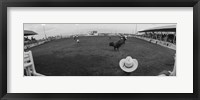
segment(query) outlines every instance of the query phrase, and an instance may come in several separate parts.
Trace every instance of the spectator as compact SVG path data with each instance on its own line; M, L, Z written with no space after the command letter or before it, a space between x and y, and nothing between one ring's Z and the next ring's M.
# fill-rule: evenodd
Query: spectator
M174 67L172 71L167 71L165 70L158 74L160 75L157 76L176 76L176 55L175 53L174 60L175 60Z

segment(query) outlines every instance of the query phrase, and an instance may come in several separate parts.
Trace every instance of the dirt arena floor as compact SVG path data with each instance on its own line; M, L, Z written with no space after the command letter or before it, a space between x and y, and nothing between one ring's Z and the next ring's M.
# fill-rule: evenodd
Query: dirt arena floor
M153 76L158 75L161 71L166 70L172 70L174 65L174 55L176 51L154 44L150 43L146 41L131 37L129 37L124 45L118 51L114 51L113 47L109 47L109 42L119 40L119 37L112 36L110 40L109 37L103 36L89 36L87 37L79 37L80 43L76 43L73 38L66 38L58 40L51 41L42 45L30 49L32 50L35 66L37 72L49 76ZM135 71L128 74L121 70L119 66L119 61L127 56L130 56L135 59L137 59L139 64L137 69Z

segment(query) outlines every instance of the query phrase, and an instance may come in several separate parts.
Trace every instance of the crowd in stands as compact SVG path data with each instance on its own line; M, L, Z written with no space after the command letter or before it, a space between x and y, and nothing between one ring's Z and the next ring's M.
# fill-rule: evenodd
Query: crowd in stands
M32 37L29 39L28 37L24 37L24 50L26 50L32 47L37 46L49 41L60 39L63 37L61 36L51 36L47 37L45 40L45 38L41 39L38 39L38 40L33 37Z
M147 33L140 36L148 38L150 38L163 41L169 42L175 44L176 44L176 36L173 34L159 34L151 33Z

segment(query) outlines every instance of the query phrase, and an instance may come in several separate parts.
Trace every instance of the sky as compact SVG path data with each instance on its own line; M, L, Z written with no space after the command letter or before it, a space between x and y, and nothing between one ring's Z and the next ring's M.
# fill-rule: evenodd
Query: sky
M35 32L39 34L37 35L32 36L37 39L41 39L45 37L45 33L47 37L50 36L59 36L57 35L67 36L75 34L86 34L90 32L88 31L98 31L98 33L127 33L134 34L137 32L135 31L140 31L142 30L151 28L156 27L172 25L176 25L174 24L52 24L42 23L38 24L32 23L34 24L29 23L31 24L24 24L24 30L30 30Z

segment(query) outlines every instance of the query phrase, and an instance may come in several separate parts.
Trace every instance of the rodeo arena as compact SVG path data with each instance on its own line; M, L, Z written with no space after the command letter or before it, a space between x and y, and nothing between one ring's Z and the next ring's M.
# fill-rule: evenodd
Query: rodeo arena
M176 25L165 25L165 26L146 28L148 29L139 30L132 33L128 33L112 32L102 33L97 30L91 30L86 33L78 34L74 34L66 36L61 35L49 36L47 31L42 39L33 38L40 34L32 30L24 30L24 76L176 76Z

